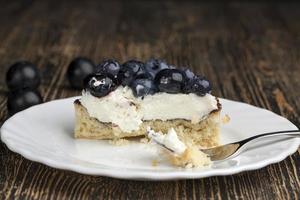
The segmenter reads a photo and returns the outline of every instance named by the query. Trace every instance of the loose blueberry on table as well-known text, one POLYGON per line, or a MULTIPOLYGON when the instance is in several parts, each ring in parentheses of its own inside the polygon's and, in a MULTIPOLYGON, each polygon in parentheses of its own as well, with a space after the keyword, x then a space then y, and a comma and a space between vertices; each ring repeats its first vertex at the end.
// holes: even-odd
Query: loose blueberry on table
POLYGON ((20 61, 10 66, 10 67, 6 74, 6 84, 10 90, 8 96, 7 104, 8 114, 12 115, 31 106, 42 103, 42 99, 40 94, 37 89, 41 81, 39 72, 36 66, 30 62, 26 61, 20 61))
POLYGON ((37 90, 28 88, 22 88, 24 89, 20 89, 13 91, 11 91, 8 96, 7 107, 9 115, 12 115, 16 113, 32 106, 35 105, 39 104, 43 102, 42 98, 40 94, 37 90))
POLYGON ((82 89, 83 87, 83 82, 86 77, 91 74, 95 72, 95 66, 93 62, 90 59, 82 57, 78 57, 74 59, 70 64, 67 71, 67 77, 69 81, 71 87, 75 89, 82 89))
POLYGON ((40 79, 40 75, 36 66, 33 64, 27 61, 19 61, 21 62, 17 62, 10 66, 10 67, 6 74, 6 81, 7 85, 10 90, 15 90, 23 88, 29 88, 36 89, 39 85, 41 80, 40 79))

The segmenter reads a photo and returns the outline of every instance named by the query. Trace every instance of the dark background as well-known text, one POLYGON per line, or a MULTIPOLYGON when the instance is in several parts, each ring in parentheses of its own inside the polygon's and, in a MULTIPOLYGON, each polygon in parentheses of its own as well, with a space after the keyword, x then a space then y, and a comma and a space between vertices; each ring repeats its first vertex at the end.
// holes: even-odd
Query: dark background
MULTIPOLYGON (((221 97, 249 103, 270 110, 287 118, 299 127, 300 95, 300 4, 293 2, 229 1, 223 2, 193 1, 45 1, 1 1, 0 6, 0 120, 2 124, 7 116, 6 99, 5 72, 11 64, 18 60, 29 60, 38 66, 43 76, 42 84, 39 89, 45 101, 77 95, 80 91, 71 90, 65 77, 68 64, 76 56, 87 56, 97 63, 106 58, 116 58, 122 62, 132 58, 145 60, 151 57, 158 57, 178 66, 190 66, 197 72, 206 76, 214 85, 213 94, 221 97)), ((132 199, 143 198, 152 199, 299 199, 300 191, 300 167, 299 151, 281 162, 261 169, 231 176, 189 180, 158 182, 143 182, 120 180, 110 178, 87 176, 52 168, 27 160, 8 150, 4 144, 0 142, 0 198, 43 199, 59 198, 66 199, 104 198, 113 199, 125 198, 132 199)))

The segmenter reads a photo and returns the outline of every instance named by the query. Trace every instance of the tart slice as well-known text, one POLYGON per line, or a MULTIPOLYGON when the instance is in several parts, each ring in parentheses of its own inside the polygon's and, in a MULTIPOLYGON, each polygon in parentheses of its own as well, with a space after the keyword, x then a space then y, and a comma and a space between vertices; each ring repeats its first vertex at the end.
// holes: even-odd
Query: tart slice
POLYGON ((116 61, 112 60, 105 61, 97 67, 97 73, 86 78, 81 98, 74 102, 76 115, 75 138, 104 139, 113 139, 140 136, 144 136, 148 127, 150 127, 155 131, 166 132, 173 127, 182 141, 205 147, 218 145, 219 141, 219 134, 220 114, 221 106, 217 98, 210 94, 211 90, 210 82, 206 78, 196 75, 187 69, 177 69, 173 66, 167 64, 163 61, 155 59, 151 59, 145 63, 132 60, 120 65, 116 61))

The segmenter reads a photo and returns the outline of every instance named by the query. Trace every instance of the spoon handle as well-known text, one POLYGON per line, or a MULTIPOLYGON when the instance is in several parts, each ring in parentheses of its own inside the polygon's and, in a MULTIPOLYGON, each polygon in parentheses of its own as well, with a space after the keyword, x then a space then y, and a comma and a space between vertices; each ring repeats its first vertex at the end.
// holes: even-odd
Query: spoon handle
MULTIPOLYGON (((235 157, 246 150, 248 145, 256 142, 260 140, 259 139, 271 137, 281 136, 292 137, 299 137, 300 139, 300 130, 288 130, 284 131, 280 131, 265 133, 261 134, 245 139, 241 141, 229 144, 233 148, 230 154, 230 151, 226 156, 220 157, 223 159, 220 159, 218 156, 216 160, 221 160, 227 159, 235 157)), ((229 145, 224 145, 227 146, 229 145)), ((228 146, 227 148, 229 148, 228 146)))
POLYGON ((277 136, 281 136, 296 137, 300 137, 300 130, 288 130, 284 131, 279 131, 267 133, 260 134, 243 140, 238 143, 241 145, 241 146, 251 141, 262 138, 265 138, 277 136))

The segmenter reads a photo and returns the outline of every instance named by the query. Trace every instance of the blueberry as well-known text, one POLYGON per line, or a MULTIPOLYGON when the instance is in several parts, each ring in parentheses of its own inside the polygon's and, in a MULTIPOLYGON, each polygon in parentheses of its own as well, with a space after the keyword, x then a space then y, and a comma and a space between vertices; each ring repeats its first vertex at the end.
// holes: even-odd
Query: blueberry
POLYGON ((128 85, 137 77, 149 76, 147 75, 147 71, 145 69, 144 63, 139 61, 133 60, 131 60, 124 63, 121 68, 118 76, 118 80, 121 81, 121 82, 123 86, 128 85))
POLYGON ((93 74, 95 75, 90 75, 87 77, 86 78, 84 82, 85 90, 89 91, 92 95, 97 97, 101 97, 105 96, 115 89, 117 85, 114 78, 111 74, 93 74))
POLYGON ((35 65, 29 62, 25 61, 21 61, 12 65, 9 69, 6 74, 6 81, 7 85, 10 90, 14 90, 24 88, 30 88, 34 89, 38 88, 39 85, 41 80, 38 70, 35 65))
POLYGON ((131 83, 130 87, 132 88, 133 94, 137 97, 145 96, 150 94, 151 95, 158 91, 155 85, 153 80, 147 79, 136 79, 131 83))
POLYGON ((146 67, 146 69, 154 78, 156 74, 160 71, 164 69, 168 69, 169 67, 165 61, 158 59, 151 59, 147 61, 145 65, 146 67))
POLYGON ((157 73, 157 74, 155 78, 155 83, 160 91, 162 92, 173 93, 181 93, 184 86, 186 82, 186 78, 185 74, 181 70, 175 69, 164 69, 157 73))
POLYGON ((195 75, 190 69, 186 68, 185 67, 184 72, 188 80, 190 80, 194 78, 195 76, 195 75))
POLYGON ((110 74, 114 76, 116 78, 118 74, 120 69, 120 65, 117 61, 112 59, 107 59, 109 60, 105 60, 96 67, 96 73, 105 74, 110 74))
POLYGON ((18 89, 10 92, 8 96, 7 105, 7 107, 9 115, 12 115, 16 113, 32 106, 35 105, 39 104, 43 102, 42 98, 40 94, 37 90, 29 88, 24 88, 22 89, 18 89))
POLYGON ((75 89, 82 89, 83 87, 83 82, 86 77, 91 74, 94 73, 95 69, 95 67, 94 63, 90 60, 86 58, 81 57, 77 57, 70 63, 67 72, 67 76, 71 87, 75 89))
POLYGON ((207 93, 210 93, 212 88, 210 82, 204 77, 195 76, 194 78, 188 81, 184 88, 184 92, 187 93, 194 93, 198 95, 199 96, 203 96, 207 93))
POLYGON ((144 73, 139 73, 136 77, 135 75, 135 79, 146 79, 153 80, 154 79, 152 75, 148 72, 145 71, 144 73))

